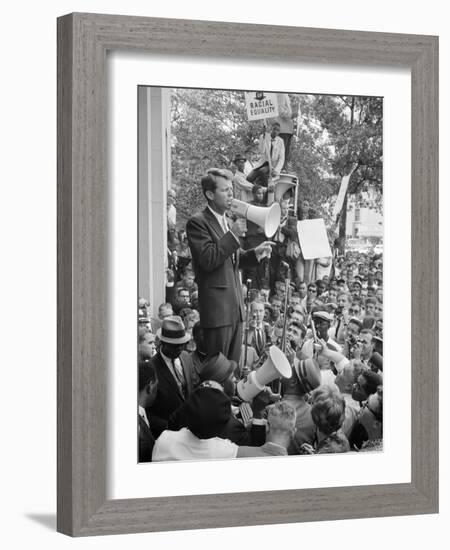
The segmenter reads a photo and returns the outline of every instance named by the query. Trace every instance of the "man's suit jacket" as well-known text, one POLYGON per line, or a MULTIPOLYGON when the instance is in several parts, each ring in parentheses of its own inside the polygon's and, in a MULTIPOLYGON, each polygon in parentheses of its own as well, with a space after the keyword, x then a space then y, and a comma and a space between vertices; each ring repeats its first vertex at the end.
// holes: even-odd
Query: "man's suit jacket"
POLYGON ((264 351, 267 343, 268 343, 268 333, 269 327, 267 323, 263 323, 261 333, 261 344, 262 345, 258 346, 258 341, 255 328, 250 327, 247 334, 247 341, 248 345, 253 347, 260 358, 264 351))
POLYGON ((160 353, 159 352, 150 360, 156 370, 158 378, 158 385, 157 394, 154 403, 146 411, 155 438, 157 438, 163 430, 167 428, 167 422, 170 415, 184 403, 185 399, 180 390, 178 385, 160 353))
POLYGON ((153 448, 155 441, 154 436, 150 428, 142 417, 138 415, 139 439, 139 462, 150 462, 151 460, 153 448))
POLYGON ((226 234, 211 211, 207 208, 192 217, 187 223, 186 229, 188 241, 192 254, 192 260, 198 287, 198 296, 200 321, 203 328, 214 328, 237 324, 244 319, 244 306, 241 285, 239 275, 239 268, 246 268, 259 265, 254 250, 245 251, 241 249, 238 241, 229 230, 226 234))

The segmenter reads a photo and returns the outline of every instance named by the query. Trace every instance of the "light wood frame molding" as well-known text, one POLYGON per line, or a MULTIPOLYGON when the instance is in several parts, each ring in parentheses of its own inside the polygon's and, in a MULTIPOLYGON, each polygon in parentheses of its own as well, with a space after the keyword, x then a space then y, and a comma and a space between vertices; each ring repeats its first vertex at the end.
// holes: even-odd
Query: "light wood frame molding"
POLYGON ((73 536, 206 528, 431 513, 438 510, 438 37, 427 36, 167 19, 75 13, 58 18, 58 483, 57 530, 73 536), (382 485, 121 500, 106 500, 106 438, 107 404, 105 400, 106 368, 108 337, 106 320, 108 313, 107 295, 108 207, 108 183, 106 169, 106 51, 123 49, 143 52, 182 55, 261 58, 286 62, 304 61, 337 64, 387 65, 410 68, 412 77, 412 243, 412 402, 412 478, 411 483, 382 485))

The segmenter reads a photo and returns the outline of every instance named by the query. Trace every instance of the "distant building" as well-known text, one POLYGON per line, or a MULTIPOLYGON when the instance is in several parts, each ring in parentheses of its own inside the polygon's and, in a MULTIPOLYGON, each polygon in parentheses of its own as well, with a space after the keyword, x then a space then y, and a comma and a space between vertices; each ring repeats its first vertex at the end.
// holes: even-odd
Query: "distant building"
POLYGON ((374 239, 378 240, 383 238, 383 215, 372 208, 368 207, 363 207, 353 204, 347 209, 347 222, 346 226, 347 237, 356 237, 374 239))

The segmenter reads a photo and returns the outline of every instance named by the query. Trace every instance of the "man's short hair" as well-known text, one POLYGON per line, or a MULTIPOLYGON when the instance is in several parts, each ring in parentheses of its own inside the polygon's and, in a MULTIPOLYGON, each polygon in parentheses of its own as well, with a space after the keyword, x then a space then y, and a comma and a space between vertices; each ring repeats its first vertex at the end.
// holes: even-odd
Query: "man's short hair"
POLYGON ((339 292, 337 296, 337 300, 338 299, 342 296, 345 296, 348 302, 351 303, 352 303, 352 297, 350 293, 343 291, 345 292, 339 292))
POLYGON ((170 309, 172 310, 173 308, 171 303, 164 303, 159 306, 158 310, 159 314, 163 309, 170 309))
POLYGON ((326 435, 329 435, 341 428, 345 417, 345 400, 338 388, 326 385, 322 385, 311 393, 312 401, 311 413, 314 423, 320 431, 326 435))
POLYGON ((301 331, 302 329, 302 324, 298 321, 295 319, 291 321, 290 321, 288 325, 288 327, 289 329, 292 325, 293 326, 297 328, 301 331))
POLYGON ((368 297, 365 301, 365 305, 367 308, 367 305, 371 304, 376 305, 377 301, 376 298, 370 297, 368 297))
POLYGON ((139 391, 141 391, 149 384, 157 380, 157 374, 155 366, 150 362, 146 360, 140 360, 139 363, 139 391))
POLYGON ((201 181, 202 191, 206 199, 206 192, 210 191, 214 192, 217 187, 219 177, 223 178, 227 180, 232 180, 232 175, 231 171, 214 168, 212 168, 207 171, 206 175, 202 177, 201 181))
POLYGON ((177 293, 178 297, 182 291, 184 292, 188 292, 189 294, 189 289, 181 286, 179 287, 178 288, 177 293))
POLYGON ((259 190, 263 190, 264 192, 265 188, 261 185, 259 184, 255 184, 252 189, 251 191, 253 195, 253 196, 257 196, 256 195, 259 190))
POLYGON ((281 127, 281 126, 279 122, 275 121, 271 124, 271 128, 275 128, 273 127, 278 126, 280 129, 281 127))
POLYGON ((376 393, 379 386, 382 386, 383 382, 382 378, 379 374, 375 372, 370 369, 364 369, 360 375, 364 378, 364 382, 361 387, 368 396, 376 393))
POLYGON ((291 432, 295 429, 296 421, 296 412, 294 408, 290 403, 283 401, 271 405, 268 409, 268 423, 271 430, 278 431, 291 432))
POLYGON ((294 319, 290 321, 289 320, 288 329, 292 326, 296 327, 300 331, 302 338, 304 338, 306 334, 307 330, 304 324, 295 319, 294 319))
POLYGON ((355 317, 352 317, 348 320, 348 324, 352 323, 353 324, 358 326, 360 332, 362 330, 363 324, 361 320, 355 317))

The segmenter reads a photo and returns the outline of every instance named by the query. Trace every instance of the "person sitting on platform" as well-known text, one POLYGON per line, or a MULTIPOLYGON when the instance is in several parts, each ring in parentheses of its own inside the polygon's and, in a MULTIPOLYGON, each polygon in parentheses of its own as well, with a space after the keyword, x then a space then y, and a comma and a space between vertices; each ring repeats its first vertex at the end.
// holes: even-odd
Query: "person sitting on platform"
POLYGON ((237 154, 232 162, 236 165, 236 171, 233 178, 234 197, 239 200, 244 202, 248 202, 252 201, 254 197, 252 193, 253 187, 253 183, 249 182, 245 173, 245 166, 247 159, 241 154, 237 154))

